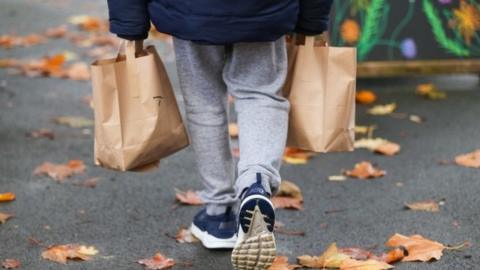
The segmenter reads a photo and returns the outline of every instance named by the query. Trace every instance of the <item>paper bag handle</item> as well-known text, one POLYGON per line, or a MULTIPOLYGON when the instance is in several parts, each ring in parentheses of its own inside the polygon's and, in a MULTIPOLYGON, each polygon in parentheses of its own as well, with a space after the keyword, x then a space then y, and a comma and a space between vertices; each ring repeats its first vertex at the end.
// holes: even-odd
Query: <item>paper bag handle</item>
POLYGON ((120 44, 119 49, 117 53, 117 60, 119 60, 122 50, 125 50, 126 62, 127 75, 127 79, 129 87, 130 94, 132 98, 138 98, 140 94, 139 95, 140 81, 140 74, 136 62, 136 53, 139 53, 143 51, 143 40, 139 40, 133 41, 122 40, 120 44))

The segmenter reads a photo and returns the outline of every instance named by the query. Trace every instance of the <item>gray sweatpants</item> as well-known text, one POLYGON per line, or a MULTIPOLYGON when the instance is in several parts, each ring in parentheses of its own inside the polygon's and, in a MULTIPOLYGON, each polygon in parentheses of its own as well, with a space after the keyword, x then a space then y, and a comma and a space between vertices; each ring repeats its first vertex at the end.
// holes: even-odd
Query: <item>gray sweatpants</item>
POLYGON ((223 213, 227 206, 237 203, 240 192, 256 181, 256 172, 261 173, 264 187, 275 194, 281 181, 279 170, 286 141, 288 122, 289 102, 279 93, 286 78, 287 68, 287 58, 284 37, 274 42, 240 43, 222 46, 197 44, 187 40, 173 39, 180 85, 185 100, 187 123, 200 176, 205 188, 200 192, 200 196, 207 204, 207 214, 214 215, 223 213), (235 182, 235 171, 229 142, 227 114, 227 93, 233 96, 239 130, 239 140, 240 158, 238 164, 238 177, 235 182))

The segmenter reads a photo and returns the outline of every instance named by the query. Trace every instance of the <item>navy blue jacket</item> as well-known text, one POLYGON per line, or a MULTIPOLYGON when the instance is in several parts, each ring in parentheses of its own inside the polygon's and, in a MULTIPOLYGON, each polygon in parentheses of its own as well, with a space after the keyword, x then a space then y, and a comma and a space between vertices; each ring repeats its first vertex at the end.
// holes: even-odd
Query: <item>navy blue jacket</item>
POLYGON ((130 40, 147 38, 151 20, 159 32, 170 34, 179 38, 206 44, 226 44, 238 42, 250 42, 273 41, 290 32, 302 33, 306 35, 313 35, 320 34, 328 28, 328 17, 333 0, 108 0, 110 23, 110 30, 119 36, 130 40))

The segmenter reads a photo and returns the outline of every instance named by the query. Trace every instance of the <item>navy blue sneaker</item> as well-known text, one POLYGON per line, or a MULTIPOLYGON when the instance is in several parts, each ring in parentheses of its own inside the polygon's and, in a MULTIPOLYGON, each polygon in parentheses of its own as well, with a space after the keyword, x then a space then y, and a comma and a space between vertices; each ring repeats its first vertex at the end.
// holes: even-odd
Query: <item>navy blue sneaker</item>
POLYGON ((261 173, 256 173, 257 181, 247 189, 243 191, 240 197, 241 203, 238 214, 238 224, 237 241, 234 247, 231 258, 233 266, 237 270, 264 270, 270 267, 276 255, 276 246, 273 231, 275 220, 274 206, 270 200, 271 195, 264 188, 261 183, 261 173))
POLYGON ((205 248, 214 249, 232 249, 236 241, 236 217, 232 212, 229 206, 224 214, 212 216, 207 214, 205 208, 195 215, 193 222, 191 226, 191 231, 194 236, 199 239, 205 248))

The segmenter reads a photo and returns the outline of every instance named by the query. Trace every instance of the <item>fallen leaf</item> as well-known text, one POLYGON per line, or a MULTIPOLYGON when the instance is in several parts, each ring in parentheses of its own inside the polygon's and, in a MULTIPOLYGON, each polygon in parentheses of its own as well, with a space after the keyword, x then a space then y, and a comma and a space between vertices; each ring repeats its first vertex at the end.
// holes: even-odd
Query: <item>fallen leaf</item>
POLYGON ((7 58, 8 59, 0 59, 0 68, 10 68, 15 67, 20 63, 16 60, 7 58))
POLYGON ((371 259, 363 261, 356 260, 352 259, 347 259, 342 262, 340 266, 340 270, 384 270, 393 268, 393 266, 384 262, 371 259))
POLYGON ((4 223, 9 219, 13 217, 13 215, 5 213, 0 212, 0 224, 3 224, 4 223))
POLYGON ((275 196, 271 198, 272 203, 276 207, 274 208, 288 209, 303 210, 303 200, 296 198, 289 197, 283 196, 275 196))
POLYGON ((60 26, 49 28, 45 31, 45 35, 50 38, 61 38, 65 36, 68 30, 66 25, 60 25, 60 26))
POLYGON ((344 181, 348 179, 343 175, 331 175, 333 176, 329 176, 328 179, 330 181, 344 181))
POLYGON ((399 152, 401 148, 399 144, 387 141, 387 142, 384 143, 378 146, 375 150, 376 153, 379 153, 384 155, 391 156, 395 155, 399 152))
POLYGON ((108 22, 97 17, 86 15, 77 15, 70 17, 68 21, 72 24, 76 25, 82 30, 90 32, 107 31, 108 29, 108 22))
POLYGON ((229 123, 228 128, 229 135, 234 138, 237 137, 238 137, 239 133, 239 129, 237 123, 229 123))
POLYGON ((6 269, 15 269, 20 267, 21 266, 21 262, 19 260, 15 259, 4 259, 6 260, 2 261, 2 267, 6 269))
POLYGON ((438 89, 434 84, 430 83, 425 83, 427 84, 421 84, 417 85, 416 91, 417 95, 419 95, 432 100, 445 99, 447 96, 446 92, 443 92, 438 89))
POLYGON ((424 122, 425 122, 424 118, 421 117, 417 115, 413 115, 413 114, 409 116, 409 120, 412 122, 420 124, 424 122))
POLYGON ((371 151, 385 155, 391 156, 396 154, 399 152, 401 148, 399 144, 392 142, 382 138, 364 138, 355 141, 354 146, 356 148, 365 148, 371 151))
POLYGON ((408 209, 418 211, 437 212, 441 209, 439 209, 439 205, 436 201, 432 200, 428 200, 424 201, 420 201, 406 204, 405 205, 408 209))
POLYGON ((305 267, 316 268, 339 268, 343 261, 349 259, 349 256, 340 252, 337 247, 336 243, 332 243, 327 249, 321 256, 314 256, 304 255, 297 257, 299 264, 305 267))
POLYGON ((370 162, 366 161, 362 161, 362 162, 355 164, 355 166, 353 170, 347 171, 346 170, 345 175, 361 179, 376 178, 386 175, 386 171, 373 167, 373 166, 370 162))
POLYGON ((308 151, 296 148, 288 147, 286 147, 284 153, 283 160, 287 163, 296 165, 301 164, 306 164, 310 158, 311 159, 315 154, 315 153, 308 151))
POLYGON ((183 204, 192 205, 201 205, 205 203, 201 200, 196 191, 189 190, 187 191, 183 191, 176 189, 176 200, 183 204))
POLYGON ((396 248, 389 251, 385 254, 383 254, 377 258, 377 260, 386 262, 387 263, 393 263, 399 261, 403 259, 405 255, 405 250, 401 248, 396 248))
POLYGON ((373 107, 367 111, 369 113, 367 114, 376 115, 386 115, 390 114, 395 110, 397 106, 396 103, 389 103, 391 104, 382 105, 378 105, 373 107))
POLYGON ((45 251, 42 252, 42 258, 52 261, 60 263, 65 264, 67 263, 67 259, 76 259, 85 261, 90 260, 92 256, 96 255, 98 252, 95 247, 91 246, 87 246, 75 244, 67 244, 65 245, 56 245, 48 247, 45 251))
POLYGON ((36 34, 30 34, 25 36, 5 35, 0 36, 0 47, 2 47, 8 49, 14 47, 30 47, 38 44, 43 43, 47 40, 43 36, 36 34))
POLYGON ((0 193, 0 202, 7 202, 15 200, 16 197, 14 193, 10 192, 6 192, 8 193, 0 193))
POLYGON ((152 270, 156 270, 167 269, 175 265, 175 261, 173 259, 165 257, 165 256, 160 253, 156 253, 153 257, 144 259, 138 261, 138 263, 144 265, 147 269, 152 270))
POLYGON ((61 116, 63 117, 58 117, 53 120, 58 124, 61 124, 70 126, 76 128, 88 127, 93 126, 94 122, 92 120, 84 118, 85 117, 65 116, 61 116))
POLYGON ((430 240, 425 238, 420 235, 413 235, 408 237, 397 233, 390 238, 385 244, 386 246, 391 247, 403 247, 408 251, 408 255, 403 258, 402 261, 421 261, 426 262, 432 259, 439 260, 445 247, 444 245, 438 242, 430 240))
POLYGON ((288 257, 284 256, 276 256, 272 264, 267 270, 291 270, 296 269, 302 267, 299 265, 292 265, 288 264, 288 257))
POLYGON ((339 252, 347 255, 352 259, 359 260, 366 260, 374 256, 375 256, 371 251, 360 248, 354 247, 350 247, 348 248, 341 248, 340 247, 339 252))
POLYGON ((42 128, 43 129, 36 130, 31 132, 27 134, 30 137, 35 138, 39 138, 43 137, 47 138, 51 140, 54 140, 55 136, 53 132, 51 130, 42 128))
POLYGON ((361 104, 371 104, 375 102, 377 98, 375 94, 375 93, 370 90, 362 90, 356 93, 356 101, 361 104))
POLYGON ((461 155, 458 155, 455 159, 456 164, 460 166, 472 168, 480 168, 480 149, 474 151, 473 152, 461 155))
POLYGON ((84 165, 83 161, 79 160, 71 160, 64 164, 56 164, 48 162, 45 162, 41 165, 35 168, 33 175, 46 175, 59 182, 63 182, 65 178, 72 176, 72 175, 84 172, 86 170, 86 166, 84 165))
POLYGON ((302 200, 303 200, 303 196, 301 191, 299 187, 297 185, 290 181, 286 180, 282 180, 278 191, 276 195, 279 196, 283 196, 295 198, 302 200))
POLYGON ((182 226, 180 228, 176 234, 175 238, 177 242, 182 243, 192 243, 199 242, 199 241, 192 233, 190 229, 187 229, 182 226))
POLYGON ((66 71, 66 78, 79 81, 86 81, 90 80, 91 75, 90 74, 90 70, 87 64, 82 62, 78 62, 69 66, 66 71))
POLYGON ((373 133, 374 130, 378 128, 377 127, 376 125, 372 125, 368 126, 355 126, 354 131, 358 134, 369 134, 373 133))
POLYGON ((75 182, 74 185, 78 186, 91 188, 95 188, 101 178, 99 177, 95 177, 87 179, 82 182, 75 182))

